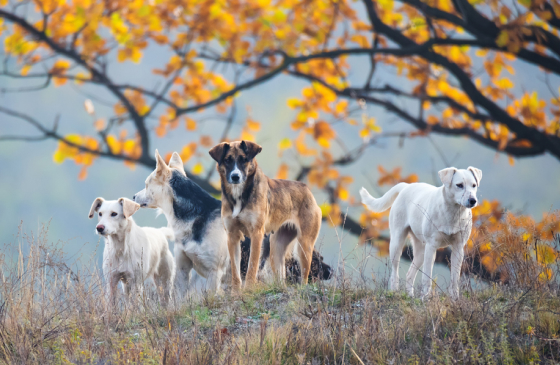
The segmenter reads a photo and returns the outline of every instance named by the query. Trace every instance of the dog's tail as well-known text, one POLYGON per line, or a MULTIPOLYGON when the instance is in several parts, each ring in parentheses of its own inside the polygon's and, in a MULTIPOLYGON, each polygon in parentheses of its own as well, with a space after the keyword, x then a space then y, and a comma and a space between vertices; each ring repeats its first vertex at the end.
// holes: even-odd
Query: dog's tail
POLYGON ((376 199, 371 196, 365 188, 361 187, 360 194, 362 199, 362 203, 367 206, 368 209, 374 212, 382 212, 390 208, 400 192, 409 184, 406 183, 399 183, 392 188, 385 194, 381 197, 376 199))
POLYGON ((169 241, 175 241, 174 230, 169 227, 163 227, 159 229, 164 235, 168 242, 169 241))

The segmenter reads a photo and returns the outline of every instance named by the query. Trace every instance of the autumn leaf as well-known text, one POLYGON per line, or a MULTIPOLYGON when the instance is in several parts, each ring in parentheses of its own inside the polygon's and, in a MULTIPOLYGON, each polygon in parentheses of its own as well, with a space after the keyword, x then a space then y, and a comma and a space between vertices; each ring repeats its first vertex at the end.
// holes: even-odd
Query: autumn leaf
POLYGON ((193 166, 192 173, 195 175, 200 175, 204 170, 204 169, 203 165, 199 162, 193 166))
POLYGON ((288 138, 284 138, 279 142, 278 147, 281 151, 288 149, 292 147, 292 141, 288 138))
POLYGON ((280 165, 280 166, 276 176, 277 179, 287 179, 288 177, 288 175, 289 169, 287 164, 284 163, 280 165))
POLYGON ((102 118, 98 119, 94 122, 94 127, 96 130, 97 131, 102 131, 105 127, 105 120, 102 118))
POLYGON ((248 129, 255 132, 260 130, 261 126, 259 122, 257 122, 250 118, 247 118, 247 121, 246 121, 248 129))
POLYGON ((186 118, 185 120, 185 124, 186 128, 188 131, 192 131, 196 130, 197 126, 197 122, 190 118, 186 118))

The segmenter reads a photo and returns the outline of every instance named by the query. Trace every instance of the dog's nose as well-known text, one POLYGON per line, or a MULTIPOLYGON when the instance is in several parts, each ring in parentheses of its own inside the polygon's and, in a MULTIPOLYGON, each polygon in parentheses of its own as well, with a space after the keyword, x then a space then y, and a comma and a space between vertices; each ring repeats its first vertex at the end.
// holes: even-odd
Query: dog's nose
POLYGON ((231 180, 234 182, 239 182, 240 178, 240 175, 236 173, 235 173, 231 175, 231 180))
POLYGON ((102 225, 98 225, 96 228, 96 230, 100 233, 102 233, 105 228, 106 227, 102 225))
POLYGON ((135 201, 136 194, 134 195, 133 196, 132 200, 135 201))
POLYGON ((468 200, 470 206, 473 207, 476 205, 477 201, 475 198, 469 198, 469 202, 468 200))

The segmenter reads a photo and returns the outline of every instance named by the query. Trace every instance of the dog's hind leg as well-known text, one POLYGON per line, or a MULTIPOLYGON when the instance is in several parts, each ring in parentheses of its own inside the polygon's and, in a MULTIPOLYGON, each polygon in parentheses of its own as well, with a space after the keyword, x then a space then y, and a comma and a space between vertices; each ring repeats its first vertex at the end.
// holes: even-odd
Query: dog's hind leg
POLYGON ((394 291, 399 290, 399 275, 398 271, 403 248, 405 244, 408 231, 408 229, 404 229, 400 231, 395 228, 394 230, 391 230, 390 245, 391 274, 390 281, 390 289, 394 291))
POLYGON ((221 292, 221 285, 222 277, 224 274, 221 270, 217 269, 217 270, 213 272, 208 276, 207 283, 207 289, 210 293, 215 294, 220 294, 221 292))
POLYGON ((291 243, 297 235, 297 230, 292 225, 284 225, 278 229, 276 233, 270 235, 270 263, 274 278, 274 279, 279 281, 283 284, 286 275, 285 270, 285 260, 286 252, 291 243))
POLYGON ((406 288, 407 292, 410 296, 414 296, 414 282, 417 275, 418 270, 422 267, 424 260, 424 246, 420 240, 415 236, 411 232, 410 236, 413 246, 413 260, 409 269, 406 276, 406 288))
POLYGON ((296 256, 299 261, 301 269, 301 284, 306 285, 309 277, 311 266, 314 247, 319 233, 321 222, 321 210, 316 206, 318 208, 306 219, 300 219, 298 233, 296 251, 296 256))
POLYGON ((176 270, 175 281, 175 285, 179 292, 186 295, 189 293, 190 288, 191 272, 193 268, 193 262, 177 244, 176 244, 174 252, 175 252, 175 264, 176 270))

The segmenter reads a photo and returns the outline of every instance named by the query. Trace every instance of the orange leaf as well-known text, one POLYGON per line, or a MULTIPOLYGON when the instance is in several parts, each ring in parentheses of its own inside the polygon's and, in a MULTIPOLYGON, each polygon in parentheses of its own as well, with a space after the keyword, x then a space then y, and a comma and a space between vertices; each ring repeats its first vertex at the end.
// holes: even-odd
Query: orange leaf
POLYGON ((251 119, 252 118, 248 118, 247 121, 247 126, 249 130, 255 131, 259 131, 261 126, 260 127, 260 123, 251 119))
POLYGON ((287 179, 289 170, 288 165, 284 163, 282 163, 279 168, 276 178, 279 179, 287 179))
POLYGON ((190 131, 192 131, 196 130, 197 126, 197 125, 196 121, 190 118, 186 118, 186 129, 190 131))
POLYGON ((83 166, 80 171, 80 172, 78 176, 78 180, 83 181, 87 176, 87 167, 85 166, 83 166))
POLYGON ((94 122, 94 128, 98 131, 100 131, 104 129, 105 127, 105 120, 102 118, 98 119, 94 122))

